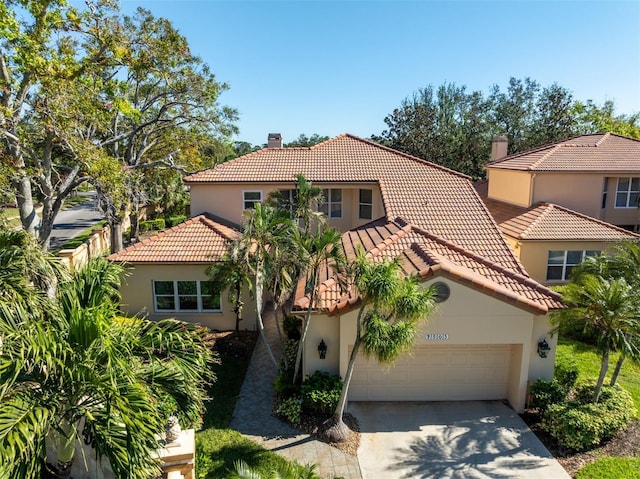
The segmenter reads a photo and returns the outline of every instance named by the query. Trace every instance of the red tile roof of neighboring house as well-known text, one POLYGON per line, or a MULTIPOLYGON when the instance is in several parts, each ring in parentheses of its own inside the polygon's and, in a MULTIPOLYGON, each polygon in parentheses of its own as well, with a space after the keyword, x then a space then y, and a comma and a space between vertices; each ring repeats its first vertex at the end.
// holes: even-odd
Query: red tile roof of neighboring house
POLYGON ((501 236, 499 229, 486 208, 475 192, 468 177, 443 167, 348 134, 344 134, 309 148, 265 148, 184 178, 187 184, 244 183, 250 182, 267 183, 294 182, 296 175, 301 173, 314 184, 379 183, 387 219, 391 221, 397 218, 424 228, 436 235, 514 271, 524 274, 524 269, 501 236))
POLYGON ((239 232, 233 228, 222 223, 210 215, 202 214, 143 241, 132 245, 108 257, 109 260, 130 263, 209 263, 220 259, 231 242, 239 237, 239 232))
MULTIPOLYGON (((400 256, 404 270, 407 275, 418 275, 424 278, 441 275, 537 314, 544 314, 550 309, 555 309, 563 306, 559 295, 524 275, 503 267, 434 235, 422 229, 403 222, 388 222, 384 220, 378 220, 362 227, 343 233, 342 242, 347 257, 353 257, 357 248, 362 247, 375 262, 400 256)), ((326 310, 331 314, 341 313, 357 305, 358 299, 353 291, 342 291, 333 271, 326 269, 322 271, 317 309, 326 310)), ((294 309, 303 310, 308 307, 310 298, 304 294, 304 278, 297 288, 294 309)))
POLYGON ((558 205, 550 203, 540 203, 528 208, 508 204, 501 201, 491 199, 487 197, 487 181, 475 183, 476 188, 491 213, 500 227, 504 234, 516 239, 525 240, 587 241, 609 241, 640 240, 640 236, 624 229, 558 205))
POLYGON ((486 168, 504 169, 537 172, 569 171, 586 173, 603 172, 634 174, 640 173, 640 140, 609 133, 600 134, 584 135, 493 161, 486 164, 486 168))

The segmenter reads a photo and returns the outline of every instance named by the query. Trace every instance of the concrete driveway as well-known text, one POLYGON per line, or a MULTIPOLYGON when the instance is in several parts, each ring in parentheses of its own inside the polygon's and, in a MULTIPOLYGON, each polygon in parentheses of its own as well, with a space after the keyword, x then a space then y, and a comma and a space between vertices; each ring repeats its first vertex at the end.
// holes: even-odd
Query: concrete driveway
POLYGON ((501 479, 505 478, 542 479, 569 479, 570 477, 513 410, 499 401, 473 401, 469 402, 430 402, 426 403, 378 402, 350 402, 349 410, 359 421, 361 432, 361 442, 358 451, 358 457, 363 479, 400 478, 441 479, 501 479))

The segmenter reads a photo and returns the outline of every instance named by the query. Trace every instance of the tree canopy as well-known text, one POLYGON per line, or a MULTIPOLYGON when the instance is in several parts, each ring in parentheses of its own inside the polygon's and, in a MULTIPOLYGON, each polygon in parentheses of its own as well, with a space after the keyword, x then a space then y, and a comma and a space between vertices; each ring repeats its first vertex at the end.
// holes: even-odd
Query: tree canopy
POLYGON ((113 0, 89 0, 85 8, 78 8, 64 0, 49 1, 8 0, 0 8, 0 138, 5 154, 2 173, 6 176, 17 201, 24 230, 37 233, 41 243, 46 246, 54 219, 66 197, 85 181, 95 184, 108 218, 117 218, 125 205, 138 205, 144 201, 145 171, 151 168, 169 168, 181 171, 191 171, 212 165, 216 158, 224 158, 232 151, 228 136, 235 133, 236 110, 219 105, 219 95, 229 87, 217 81, 207 65, 191 52, 185 38, 176 31, 168 20, 154 17, 148 10, 140 9, 132 16, 121 16, 113 0), (34 206, 34 194, 44 205, 39 216, 34 206))
POLYGON ((475 178, 484 177, 483 166, 490 158, 492 136, 507 136, 509 143, 509 154, 516 153, 581 134, 605 132, 612 132, 640 139, 640 112, 633 115, 615 115, 614 102, 608 101, 601 108, 591 101, 583 102, 575 100, 569 90, 555 83, 546 87, 529 78, 522 80, 511 77, 505 90, 494 84, 487 95, 479 91, 468 91, 466 87, 448 83, 436 87, 429 85, 415 93, 385 118, 387 128, 378 136, 374 135, 372 139, 388 146, 467 174, 475 178))

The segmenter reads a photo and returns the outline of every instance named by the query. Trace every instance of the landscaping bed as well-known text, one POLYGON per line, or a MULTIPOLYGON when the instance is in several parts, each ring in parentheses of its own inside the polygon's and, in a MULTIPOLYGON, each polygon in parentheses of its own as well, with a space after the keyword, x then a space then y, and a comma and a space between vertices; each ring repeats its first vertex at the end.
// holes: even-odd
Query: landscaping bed
POLYGON ((640 450, 640 423, 636 420, 632 421, 628 427, 600 446, 588 451, 577 453, 567 450, 559 446, 555 440, 542 429, 539 417, 535 411, 527 410, 521 417, 555 458, 573 478, 579 470, 586 465, 604 457, 637 457, 640 450))

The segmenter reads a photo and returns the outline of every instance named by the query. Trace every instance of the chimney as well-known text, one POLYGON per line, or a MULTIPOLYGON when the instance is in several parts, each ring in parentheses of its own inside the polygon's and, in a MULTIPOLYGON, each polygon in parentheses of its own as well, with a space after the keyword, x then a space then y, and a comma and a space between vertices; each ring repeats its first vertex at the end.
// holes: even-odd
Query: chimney
POLYGON ((494 136, 492 139, 491 157, 491 161, 506 157, 508 149, 508 140, 506 136, 494 136))
POLYGON ((282 135, 279 133, 269 133, 268 135, 268 139, 267 148, 282 148, 283 146, 282 135))

